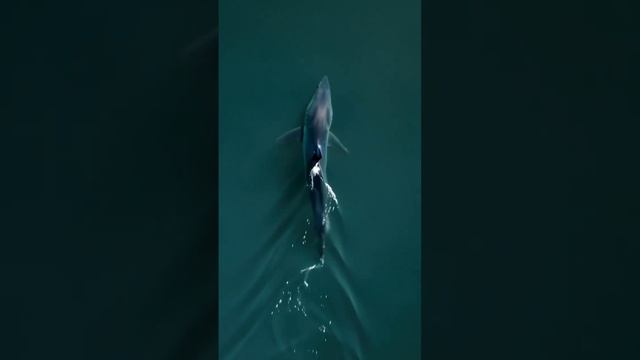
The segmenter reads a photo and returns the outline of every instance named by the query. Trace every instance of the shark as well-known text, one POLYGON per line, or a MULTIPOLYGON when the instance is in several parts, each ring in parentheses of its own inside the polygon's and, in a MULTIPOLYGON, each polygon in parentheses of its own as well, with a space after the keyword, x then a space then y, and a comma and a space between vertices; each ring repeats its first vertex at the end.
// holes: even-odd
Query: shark
POLYGON ((328 197, 337 204, 337 199, 327 180, 328 147, 335 146, 348 155, 349 150, 331 130, 333 115, 330 84, 327 76, 323 76, 306 108, 302 125, 294 128, 286 132, 277 139, 278 143, 289 139, 298 138, 302 145, 303 162, 305 170, 305 184, 309 195, 312 214, 312 224, 314 231, 321 240, 320 262, 324 265, 325 236, 329 228, 329 220, 330 204, 328 197))

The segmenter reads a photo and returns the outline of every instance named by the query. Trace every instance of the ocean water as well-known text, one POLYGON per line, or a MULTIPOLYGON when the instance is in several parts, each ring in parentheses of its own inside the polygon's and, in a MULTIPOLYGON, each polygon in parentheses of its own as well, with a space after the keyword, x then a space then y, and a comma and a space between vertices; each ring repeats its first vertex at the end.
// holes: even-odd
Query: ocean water
POLYGON ((292 1, 224 0, 219 5, 219 347, 220 359, 418 359, 420 355, 420 231, 421 227, 420 158, 420 1, 402 0, 397 2, 367 1, 292 1), (331 224, 325 254, 325 266, 303 274, 300 270, 318 262, 319 244, 311 230, 309 198, 305 192, 301 145, 296 142, 275 144, 276 137, 301 123, 304 110, 323 74, 330 78, 334 113, 332 130, 350 150, 348 156, 332 146, 328 155, 327 177, 339 201, 339 207, 329 215, 331 224))

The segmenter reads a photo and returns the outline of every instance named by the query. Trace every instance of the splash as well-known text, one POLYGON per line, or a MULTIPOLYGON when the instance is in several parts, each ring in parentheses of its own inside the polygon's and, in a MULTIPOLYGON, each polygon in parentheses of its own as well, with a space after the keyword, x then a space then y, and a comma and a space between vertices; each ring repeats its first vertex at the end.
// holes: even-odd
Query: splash
MULTIPOLYGON (((312 168, 310 171, 310 178, 312 179, 317 176, 321 176, 320 177, 322 180, 321 171, 320 162, 316 162, 316 163, 312 168)), ((309 185, 311 190, 315 189, 314 188, 314 181, 310 181, 310 183, 309 185)))
MULTIPOLYGON (((326 189, 330 199, 335 206, 339 205, 339 203, 336 195, 329 183, 325 181, 323 176, 321 175, 321 171, 320 162, 317 162, 314 166, 310 171, 310 178, 312 179, 317 176, 319 176, 326 189)), ((314 189, 314 181, 310 181, 309 186, 311 191, 314 189)))
POLYGON ((331 186, 326 182, 324 182, 325 185, 330 198, 337 207, 339 205, 337 197, 331 186))
POLYGON ((273 316, 281 312, 298 312, 302 314, 305 318, 308 317, 306 309, 303 302, 303 296, 300 285, 296 286, 294 291, 291 286, 289 281, 286 281, 280 297, 276 301, 274 306, 270 314, 273 316))
POLYGON ((283 349, 295 355, 307 353, 319 357, 327 343, 336 337, 332 329, 334 325, 327 315, 328 295, 324 294, 315 294, 305 286, 301 284, 299 280, 285 281, 281 290, 280 296, 276 299, 273 308, 271 312, 271 316, 275 324, 280 321, 289 321, 287 327, 296 326, 296 334, 306 333, 306 339, 290 340, 290 338, 283 339, 284 343, 282 343, 283 349), (294 319, 301 321, 296 324, 294 319))

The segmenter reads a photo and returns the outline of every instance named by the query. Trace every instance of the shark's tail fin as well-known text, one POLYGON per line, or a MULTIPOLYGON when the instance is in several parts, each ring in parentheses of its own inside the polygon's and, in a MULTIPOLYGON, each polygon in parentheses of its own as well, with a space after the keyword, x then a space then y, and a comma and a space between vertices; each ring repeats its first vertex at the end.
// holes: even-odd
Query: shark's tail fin
POLYGON ((312 270, 319 269, 323 267, 325 262, 324 258, 325 248, 326 241, 325 240, 326 235, 324 233, 322 234, 321 234, 319 239, 320 247, 320 255, 319 262, 315 264, 305 268, 301 270, 300 271, 301 274, 304 274, 304 278, 303 281, 305 285, 305 286, 309 286, 308 282, 307 282, 309 275, 312 270))

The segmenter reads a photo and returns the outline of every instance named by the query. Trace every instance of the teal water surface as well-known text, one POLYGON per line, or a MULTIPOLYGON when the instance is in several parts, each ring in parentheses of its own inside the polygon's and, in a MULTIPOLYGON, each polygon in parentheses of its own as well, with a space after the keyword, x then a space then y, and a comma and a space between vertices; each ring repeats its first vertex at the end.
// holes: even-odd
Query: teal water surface
POLYGON ((420 350, 420 2, 415 0, 393 2, 371 1, 290 1, 226 0, 219 3, 219 101, 219 255, 219 326, 221 359, 419 359, 420 350), (339 210, 332 213, 324 267, 310 272, 307 287, 299 270, 318 262, 318 244, 308 223, 310 207, 305 189, 300 143, 275 144, 276 137, 300 123, 305 108, 323 74, 331 81, 334 115, 332 129, 351 151, 347 156, 332 146, 328 155, 327 177, 339 200, 339 210))

